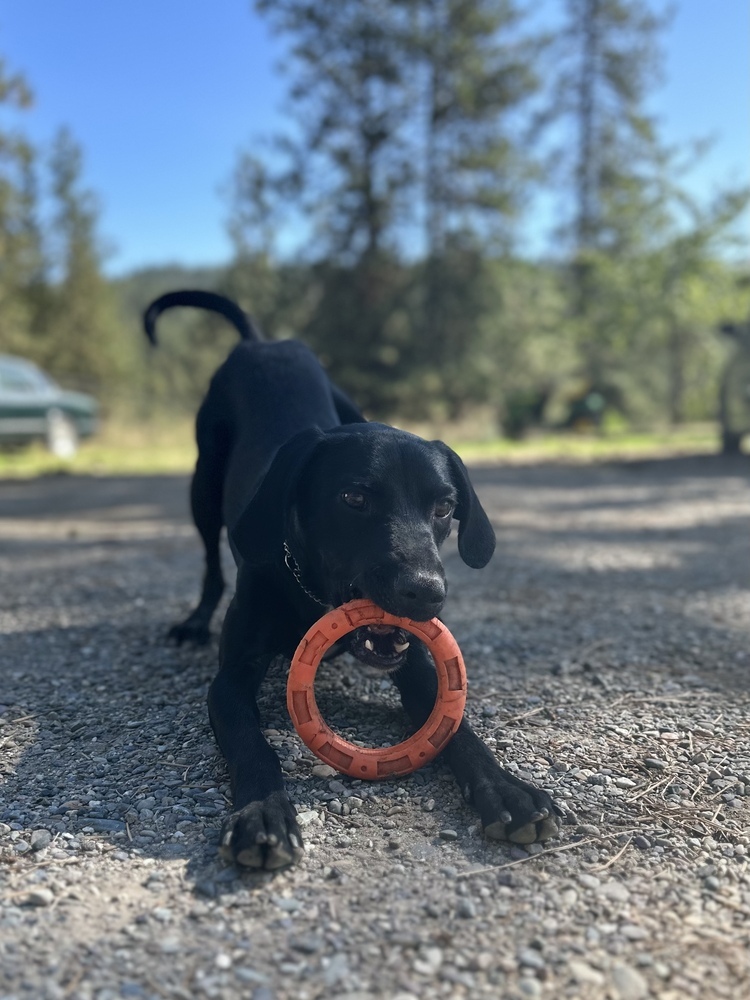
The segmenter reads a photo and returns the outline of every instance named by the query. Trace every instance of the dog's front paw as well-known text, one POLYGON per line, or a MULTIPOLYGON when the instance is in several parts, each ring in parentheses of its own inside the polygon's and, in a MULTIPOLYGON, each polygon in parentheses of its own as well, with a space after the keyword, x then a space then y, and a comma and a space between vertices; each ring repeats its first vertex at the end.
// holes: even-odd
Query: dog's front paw
POLYGON ((283 791, 272 792, 266 799, 252 802, 228 817, 222 827, 219 850, 222 857, 226 860, 248 868, 274 870, 298 862, 303 854, 302 839, 291 802, 283 791))
POLYGON ((211 637, 209 628, 203 621, 193 621, 189 618, 183 622, 178 623, 171 627, 168 632, 168 639, 173 641, 178 645, 185 643, 189 643, 196 646, 200 646, 208 644, 211 637))
POLYGON ((522 845, 545 841, 558 835, 562 813, 547 793, 518 779, 500 769, 491 782, 483 784, 474 791, 473 802, 479 812, 485 836, 490 839, 508 841, 522 845))

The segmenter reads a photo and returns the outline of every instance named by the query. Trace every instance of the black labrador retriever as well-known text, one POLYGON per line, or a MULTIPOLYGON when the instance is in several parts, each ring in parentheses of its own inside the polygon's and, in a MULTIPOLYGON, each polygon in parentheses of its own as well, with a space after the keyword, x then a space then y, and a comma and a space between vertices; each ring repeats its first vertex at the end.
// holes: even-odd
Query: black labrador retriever
MULTIPOLYGON (((224 524, 238 569, 236 591, 227 612, 220 640, 219 671, 208 694, 210 721, 229 768, 235 811, 226 819, 221 836, 221 854, 245 867, 275 869, 297 860, 303 841, 284 784, 279 760, 262 735, 255 695, 273 659, 290 657, 305 631, 327 610, 356 597, 366 597, 393 615, 424 621, 440 614, 446 598, 446 581, 438 550, 458 520, 458 551, 469 567, 482 568, 492 556, 496 537, 460 459, 448 446, 366 419, 328 377, 313 354, 297 341, 263 342, 244 311, 225 297, 201 291, 179 291, 160 297, 150 305, 143 318, 148 337, 155 343, 155 322, 161 311, 174 306, 194 306, 219 312, 234 324, 242 338, 215 374, 197 417, 198 458, 191 491, 193 517, 206 549, 206 568, 199 606, 170 633, 179 641, 207 642, 210 620, 224 588, 218 546, 224 524)), ((466 800, 478 809, 486 837, 527 844, 557 835, 559 811, 548 795, 503 770, 465 720, 443 752, 466 800)), ((400 630, 363 627, 350 634, 348 645, 354 657, 391 675, 414 727, 422 726, 432 710, 437 688, 435 668, 425 647, 400 630)))

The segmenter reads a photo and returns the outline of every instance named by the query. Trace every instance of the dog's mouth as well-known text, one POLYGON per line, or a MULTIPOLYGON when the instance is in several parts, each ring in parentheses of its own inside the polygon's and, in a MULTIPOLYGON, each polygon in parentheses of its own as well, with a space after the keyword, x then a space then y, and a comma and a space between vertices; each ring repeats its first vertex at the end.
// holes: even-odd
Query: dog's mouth
POLYGON ((366 665, 389 671, 399 666, 404 660, 410 644, 410 636, 405 630, 392 626, 375 624, 358 628, 352 634, 350 642, 350 651, 358 660, 366 665))

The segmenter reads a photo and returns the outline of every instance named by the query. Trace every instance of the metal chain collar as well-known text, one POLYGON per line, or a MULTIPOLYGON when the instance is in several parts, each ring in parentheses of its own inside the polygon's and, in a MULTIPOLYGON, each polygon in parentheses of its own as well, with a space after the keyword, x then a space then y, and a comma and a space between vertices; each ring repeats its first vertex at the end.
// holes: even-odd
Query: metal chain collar
POLYGON ((283 542, 284 554, 284 563, 290 571, 298 584, 303 591, 312 601, 325 608, 330 608, 329 603, 321 600, 304 585, 301 578, 301 570, 299 565, 291 552, 289 545, 286 540, 283 542))

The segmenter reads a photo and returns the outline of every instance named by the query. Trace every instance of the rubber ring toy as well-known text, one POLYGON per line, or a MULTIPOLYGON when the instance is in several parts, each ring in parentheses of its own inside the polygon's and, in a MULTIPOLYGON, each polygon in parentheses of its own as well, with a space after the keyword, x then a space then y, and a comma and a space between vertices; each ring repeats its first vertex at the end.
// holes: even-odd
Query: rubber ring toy
POLYGON ((287 706, 295 728, 304 743, 320 759, 342 773, 354 778, 373 780, 408 774, 432 760, 445 746, 456 731, 463 716, 467 691, 466 670, 459 647, 449 630, 437 619, 421 622, 391 615, 367 599, 359 599, 347 603, 322 616, 307 632, 300 642, 292 659, 287 686, 287 706), (423 727, 405 741, 387 748, 362 748, 342 738, 324 722, 315 699, 314 680, 319 665, 326 651, 348 633, 360 627, 373 624, 394 626, 408 631, 424 642, 433 657, 438 677, 438 694, 429 718, 423 727))

